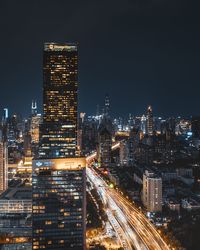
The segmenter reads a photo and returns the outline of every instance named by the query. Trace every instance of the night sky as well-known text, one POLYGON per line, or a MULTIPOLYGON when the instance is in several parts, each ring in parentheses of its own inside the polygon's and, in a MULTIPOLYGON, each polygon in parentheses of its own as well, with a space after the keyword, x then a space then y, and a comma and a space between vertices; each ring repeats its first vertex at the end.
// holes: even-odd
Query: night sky
POLYGON ((19 112, 25 115, 29 114, 32 99, 37 99, 41 110, 42 97, 42 57, 43 43, 47 41, 62 42, 79 42, 79 109, 88 113, 96 113, 96 104, 102 104, 106 92, 110 95, 113 114, 117 115, 136 114, 144 113, 147 105, 152 104, 155 115, 185 115, 200 114, 200 18, 198 1, 172 0, 89 0, 70 0, 5 0, 0 2, 0 30, 1 34, 0 45, 1 52, 0 65, 0 108, 7 107, 13 112, 19 112))

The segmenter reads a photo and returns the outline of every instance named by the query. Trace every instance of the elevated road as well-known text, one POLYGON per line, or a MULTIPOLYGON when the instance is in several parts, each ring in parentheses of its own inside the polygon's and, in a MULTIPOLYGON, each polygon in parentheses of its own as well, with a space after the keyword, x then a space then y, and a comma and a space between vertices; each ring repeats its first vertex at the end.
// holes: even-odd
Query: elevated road
POLYGON ((153 225, 149 221, 142 212, 135 207, 133 203, 129 202, 121 193, 114 189, 109 187, 102 177, 91 167, 87 167, 87 176, 88 180, 91 184, 97 191, 102 201, 109 220, 112 226, 115 231, 119 241, 124 249, 131 250, 131 249, 144 250, 170 250, 170 248, 164 241, 153 225))

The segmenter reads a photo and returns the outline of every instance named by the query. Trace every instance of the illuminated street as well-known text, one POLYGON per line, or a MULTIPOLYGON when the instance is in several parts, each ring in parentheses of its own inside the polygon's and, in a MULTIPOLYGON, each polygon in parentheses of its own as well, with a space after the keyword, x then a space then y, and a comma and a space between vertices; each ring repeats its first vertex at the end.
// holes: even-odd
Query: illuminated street
POLYGON ((133 204, 123 197, 123 195, 114 189, 109 187, 107 183, 103 180, 95 170, 89 167, 87 169, 87 174, 88 180, 94 188, 96 188, 100 196, 105 207, 108 218, 115 231, 121 245, 125 249, 144 249, 159 250, 170 249, 167 245, 162 239, 154 227, 143 214, 134 207, 133 204))

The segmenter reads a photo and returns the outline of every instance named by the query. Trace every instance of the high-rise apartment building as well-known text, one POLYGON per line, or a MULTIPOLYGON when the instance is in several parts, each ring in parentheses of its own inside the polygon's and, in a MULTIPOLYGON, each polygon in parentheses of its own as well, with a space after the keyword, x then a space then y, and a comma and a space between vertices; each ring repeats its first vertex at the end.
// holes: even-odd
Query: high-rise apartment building
POLYGON ((41 138, 40 139, 40 147, 39 156, 42 158, 55 158, 60 157, 64 158, 76 155, 77 143, 77 95, 78 73, 77 44, 65 44, 47 43, 44 45, 43 66, 43 122, 40 129, 41 138))
POLYGON ((157 212, 162 211, 162 181, 161 177, 155 175, 154 173, 147 170, 146 170, 144 174, 143 175, 143 203, 147 210, 147 211, 152 212, 157 212))
POLYGON ((85 222, 86 202, 85 171, 86 163, 85 158, 77 156, 77 44, 63 44, 47 43, 44 47, 44 66, 43 70, 44 74, 43 99, 43 121, 40 127, 40 139, 39 158, 33 160, 33 173, 32 177, 33 191, 33 230, 32 241, 33 249, 44 249, 53 250, 64 249, 85 250, 85 222))

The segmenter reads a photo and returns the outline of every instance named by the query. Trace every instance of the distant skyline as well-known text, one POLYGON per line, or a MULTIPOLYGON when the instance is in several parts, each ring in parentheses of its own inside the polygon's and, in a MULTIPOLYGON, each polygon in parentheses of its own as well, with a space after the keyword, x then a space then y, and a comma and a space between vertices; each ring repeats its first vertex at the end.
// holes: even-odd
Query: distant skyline
POLYGON ((200 90, 200 76, 199 72, 200 64, 200 32, 199 27, 200 23, 199 10, 200 4, 185 0, 139 1, 134 0, 86 1, 77 0, 73 1, 62 0, 24 1, 7 0, 0 3, 1 52, 0 69, 0 114, 4 107, 8 107, 10 111, 26 115, 30 114, 32 98, 38 100, 39 111, 42 111, 42 56, 44 42, 79 42, 79 110, 91 114, 95 113, 97 104, 102 105, 107 92, 111 98, 111 109, 114 115, 124 115, 131 113, 136 115, 145 113, 147 107, 150 103, 156 116, 181 115, 186 116, 200 114, 200 100, 199 96, 200 90))

